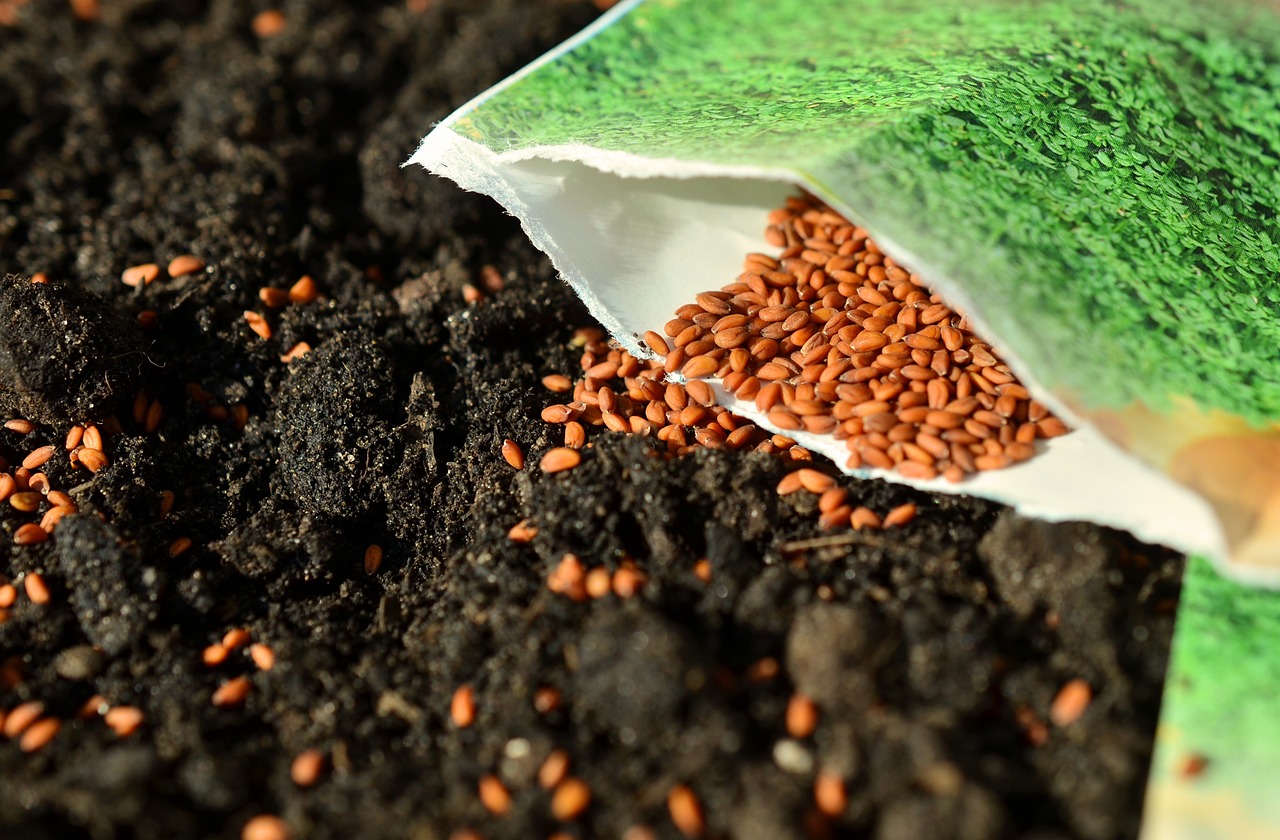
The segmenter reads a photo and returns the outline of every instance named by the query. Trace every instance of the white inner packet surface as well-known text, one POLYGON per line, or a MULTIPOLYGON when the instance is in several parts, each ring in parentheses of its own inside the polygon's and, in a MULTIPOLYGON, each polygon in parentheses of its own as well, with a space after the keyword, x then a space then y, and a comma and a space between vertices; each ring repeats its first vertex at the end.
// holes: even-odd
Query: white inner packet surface
MULTIPOLYGON (((634 355, 653 357, 639 337, 647 330, 658 330, 699 292, 716 289, 738 277, 746 253, 777 251, 762 240, 766 215, 800 187, 822 194, 785 171, 693 165, 682 161, 649 159, 583 147, 547 147, 501 155, 458 134, 446 122, 428 136, 410 160, 471 190, 491 196, 516 218, 601 323, 634 355)), ((848 470, 846 445, 832 436, 790 431, 782 433, 854 476, 898 482, 937 492, 970 494, 1009 504, 1026 515, 1052 521, 1084 520, 1128 530, 1140 539, 1220 560, 1228 556, 1224 534, 1209 506, 1201 498, 1128 455, 1042 390, 1015 358, 1008 360, 1028 388, 1074 427, 1073 433, 1040 443, 1037 457, 1006 469, 979 473, 955 485, 941 478, 924 482, 877 470, 848 470)), ((916 271, 951 304, 968 312, 981 334, 999 347, 999 336, 983 328, 979 312, 960 290, 938 282, 910 254, 867 227, 887 254, 916 271)), ((772 427, 753 402, 739 400, 712 382, 721 404, 765 429, 772 427)))

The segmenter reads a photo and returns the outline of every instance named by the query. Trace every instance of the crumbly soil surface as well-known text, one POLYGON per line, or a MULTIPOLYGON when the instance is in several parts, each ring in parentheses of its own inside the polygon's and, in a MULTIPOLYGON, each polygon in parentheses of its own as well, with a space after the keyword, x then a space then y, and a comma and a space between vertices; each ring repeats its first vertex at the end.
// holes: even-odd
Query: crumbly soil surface
POLYGON ((19 592, 0 624, 0 710, 38 699, 63 728, 33 754, 0 738, 0 835, 27 838, 236 837, 254 814, 280 814, 298 837, 446 838, 465 826, 485 838, 616 837, 641 824, 661 838, 681 837, 667 813, 667 792, 682 783, 697 793, 709 837, 1120 838, 1136 836, 1182 558, 1087 524, 1035 524, 987 501, 929 495, 885 483, 845 481, 855 501, 881 513, 908 500, 921 508, 915 522, 886 532, 819 532, 814 496, 774 492, 789 463, 771 455, 707 451, 667 461, 645 440, 595 431, 579 468, 545 476, 536 461, 562 434, 540 420, 544 374, 579 372, 573 331, 591 321, 567 287, 497 207, 420 171, 397 168, 435 119, 589 22, 596 6, 572 0, 394 3, 283 2, 284 32, 263 40, 251 27, 263 4, 225 0, 115 0, 96 22, 76 20, 66 3, 16 5, 16 24, 0 27, 0 275, 0 403, 0 414, 36 422, 30 435, 0 428, 0 454, 14 466, 43 443, 58 447, 43 471, 79 505, 42 545, 13 546, 15 529, 40 517, 3 504, 0 572, 19 592), (567 551, 612 570, 631 557, 650 582, 637 597, 575 601, 547 589, 546 578, 567 551), (593 799, 578 819, 558 823, 535 776, 552 749, 565 750, 593 799), (71 426, 116 418, 102 471, 71 467, 62 443, 71 426), (187 253, 207 261, 204 272, 133 288, 120 282, 123 269, 187 253), (201 651, 238 626, 275 652, 274 668, 263 672, 242 647, 211 668, 201 651), (99 716, 75 717, 93 694, 145 713, 139 730, 120 739, 99 716), (1047 722, 1057 691, 1077 677, 1093 686, 1093 702, 1066 727, 1047 722), (260 286, 287 288, 305 273, 316 279, 320 300, 268 311, 257 297, 260 286), (812 789, 819 771, 843 777, 849 804, 836 818, 817 816, 812 789), (789 739, 783 718, 794 692, 816 700, 821 720, 811 737, 789 739), (289 779, 292 757, 313 747, 328 756, 326 773, 306 790, 289 779), (482 806, 476 784, 491 773, 511 792, 510 813, 499 819, 482 806), (487 264, 499 269, 506 288, 475 304, 462 298, 487 264), (461 729, 450 718, 451 697, 463 683, 474 687, 476 722, 461 729), (214 690, 242 673, 253 685, 243 707, 215 707, 214 690), (153 433, 133 413, 139 389, 164 412, 153 433), (523 445, 531 465, 517 472, 498 453, 505 437, 523 445), (35 571, 50 585, 50 603, 32 603, 22 581, 35 571), (506 530, 526 517, 539 529, 530 544, 509 541, 506 530), (543 686, 560 691, 561 707, 540 713, 532 697, 543 686), (265 341, 247 327, 245 310, 264 313, 274 333, 265 341), (278 358, 300 340, 315 349, 288 364, 278 358), (385 552, 375 574, 363 567, 369 544, 385 552), (693 573, 699 558, 710 560, 709 584, 693 573), (163 491, 176 499, 161 519, 163 491))

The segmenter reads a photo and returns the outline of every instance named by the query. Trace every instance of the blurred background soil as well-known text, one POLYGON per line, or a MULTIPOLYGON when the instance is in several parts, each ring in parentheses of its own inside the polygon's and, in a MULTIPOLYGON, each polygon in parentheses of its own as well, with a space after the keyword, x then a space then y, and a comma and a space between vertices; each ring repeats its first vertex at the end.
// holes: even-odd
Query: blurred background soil
POLYGON ((398 169, 435 120, 587 24, 600 12, 586 0, 421 0, 381 2, 198 0, 0 1, 0 275, 0 415, 34 421, 34 432, 0 429, 0 454, 14 467, 45 443, 57 450, 42 472, 78 506, 42 545, 14 546, 13 532, 40 516, 3 505, 0 575, 19 595, 0 615, 0 710, 37 700, 62 729, 37 752, 0 738, 0 836, 19 838, 236 838, 254 814, 279 814, 297 837, 481 838, 606 837, 680 837, 666 806, 672 787, 687 785, 700 801, 707 837, 1120 838, 1136 836, 1183 558, 1091 525, 1030 523, 990 503, 847 480, 853 498, 879 511, 914 500, 921 514, 904 529, 818 542, 814 498, 774 493, 787 464, 773 456, 707 450, 676 461, 653 457, 648 441, 596 432, 577 470, 544 476, 535 461, 562 433, 539 420, 546 373, 579 373, 575 329, 592 324, 583 307, 500 209, 418 169, 398 169), (637 597, 572 601, 545 584, 566 551, 611 570, 630 559, 650 580, 637 597), (575 820, 557 820, 537 774, 551 751, 563 750, 592 800, 575 820), (95 474, 71 466, 62 443, 74 424, 104 427, 109 465, 95 474), (1094 699, 1073 724, 1048 721, 1054 696, 1074 678, 1090 683, 1094 699), (201 652, 240 627, 275 656, 264 671, 242 646, 211 667, 201 652), (783 721, 794 693, 811 696, 821 713, 812 736, 791 738, 783 721), (812 792, 817 774, 843 779, 848 802, 838 817, 820 814, 812 792), (320 298, 269 310, 258 289, 288 288, 309 274, 320 298), (304 789, 289 778, 293 757, 311 748, 326 757, 318 782, 304 789), (95 711, 108 706, 136 706, 145 722, 120 738, 95 711), (494 816, 476 792, 490 774, 511 794, 509 814, 494 816), (243 674, 251 686, 243 706, 215 707, 214 690, 243 674), (471 303, 462 295, 491 264, 506 287, 471 303), (450 718, 461 685, 474 691, 475 723, 463 729, 450 718), (208 268, 172 279, 162 269, 178 254, 196 254, 208 268), (156 282, 131 288, 120 280, 128 266, 159 263, 156 282), (517 472, 498 453, 505 437, 521 443, 532 465, 517 472), (508 540, 507 529, 526 517, 539 529, 528 545, 508 540), (48 604, 33 603, 24 585, 31 572, 48 582, 48 604), (245 311, 265 315, 271 338, 250 330, 245 311), (553 709, 535 709, 536 691, 559 693, 553 709), (365 571, 367 546, 382 548, 380 568, 365 571), (280 357, 301 341, 314 349, 287 364, 280 357), (709 583, 693 572, 707 558, 709 583))

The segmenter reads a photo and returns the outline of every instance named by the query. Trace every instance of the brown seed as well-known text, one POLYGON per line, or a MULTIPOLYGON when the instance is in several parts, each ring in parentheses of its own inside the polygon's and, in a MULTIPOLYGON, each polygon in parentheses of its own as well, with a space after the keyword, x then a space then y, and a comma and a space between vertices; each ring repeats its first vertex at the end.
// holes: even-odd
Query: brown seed
POLYGON ((45 718, 30 725, 22 735, 18 745, 25 754, 35 752, 43 748, 57 735, 61 727, 61 721, 55 718, 45 718))
POLYGON ((176 499, 175 494, 171 491, 162 491, 160 498, 159 518, 164 519, 172 510, 176 499))
POLYGON ((1081 679, 1073 679, 1065 684, 1060 690, 1053 701, 1050 708, 1049 719, 1055 726, 1064 727, 1078 720, 1084 713, 1092 700, 1092 690, 1088 683, 1081 679))
POLYGON ((117 737, 124 738, 130 736, 138 730, 144 721, 144 715, 141 710, 131 706, 117 706, 109 709, 103 717, 104 721, 115 733, 117 737))
POLYGON ((236 707, 244 704, 251 690, 251 684, 248 677, 240 676, 224 682, 213 694, 211 698, 213 705, 222 708, 236 707))
POLYGON ((204 270, 206 266, 204 261, 192 255, 181 255, 171 260, 168 265, 167 270, 168 275, 172 278, 176 278, 199 272, 204 270))
POLYGON ((592 796, 590 787, 582 780, 575 778, 570 778, 563 781, 555 790, 552 796, 551 805, 552 814, 557 820, 568 821, 576 819, 584 813, 590 804, 592 796))
POLYGON ((644 573, 629 565, 624 565, 615 572, 612 579, 613 593, 620 598, 625 599, 635 596, 648 583, 648 578, 644 573))
POLYGON ((100 450, 92 448, 86 446, 74 451, 80 465, 95 473, 107 466, 109 462, 107 456, 100 450))
POLYGON ((538 530, 528 519, 524 519, 509 529, 507 535, 508 539, 517 544, 526 544, 532 541, 536 537, 538 530))
POLYGON ((705 829, 705 825, 701 805, 695 793, 688 787, 682 784, 672 788, 667 797, 668 810, 673 823, 679 831, 689 838, 698 838, 702 836, 705 829))
POLYGON ((159 268, 157 264, 152 263, 129 267, 122 274, 122 282, 126 285, 133 287, 147 286, 159 276, 159 268))
POLYGON ((504 817, 510 812, 512 805, 512 797, 500 780, 495 775, 486 775, 479 780, 478 787, 479 798, 486 809, 495 816, 504 817))
POLYGON ((571 391, 573 387, 572 381, 568 377, 558 374, 543 376, 542 383, 545 388, 553 392, 560 393, 565 393, 571 391))
POLYGON ((263 339, 270 339, 273 331, 263 315, 254 311, 246 310, 243 314, 244 319, 253 332, 263 339))
POLYGON ((253 33, 260 39, 266 39, 275 37, 281 34, 287 26, 287 20, 284 14, 277 10, 269 10, 258 13, 253 19, 251 24, 253 33))
POLYGON ((545 789, 550 790, 556 788, 567 776, 570 764, 570 758, 567 752, 562 749, 556 749, 551 752, 544 761, 538 772, 538 782, 545 789))
POLYGON ((17 589, 11 584, 5 583, 0 586, 0 609, 6 609, 12 606, 16 602, 17 596, 17 589))
POLYGON ((868 508, 863 506, 856 507, 851 515, 850 523, 853 530, 870 529, 878 529, 882 527, 882 522, 879 516, 868 508))
POLYGON ((710 583, 712 576, 712 568, 710 560, 706 558, 702 558, 695 562, 693 572, 695 576, 704 583, 710 583))
POLYGON ((45 445, 34 450, 25 457, 22 462, 22 466, 27 469, 32 470, 36 469, 50 460, 55 452, 57 447, 51 445, 45 445))
POLYGON ((83 720, 88 720, 104 714, 111 708, 103 695, 95 694, 83 703, 76 712, 76 718, 83 720))
POLYGON ((790 698, 785 715, 786 730, 791 737, 799 739, 807 738, 816 730, 818 722, 818 708, 811 699, 801 694, 795 694, 790 698))
POLYGON ((365 573, 371 575, 377 573, 381 566, 383 558, 383 551, 380 545, 376 544, 372 544, 366 547, 363 558, 363 566, 365 573))
POLYGON ((14 509, 24 512, 32 512, 38 509, 44 497, 39 492, 33 491, 24 491, 15 493, 9 496, 9 502, 14 509))
POLYGON ((844 781, 839 774, 828 771, 823 771, 818 773, 814 783, 814 800, 820 812, 830 817, 838 817, 844 812, 848 804, 847 793, 844 781))
POLYGON ((249 649, 250 657, 260 671, 270 671, 274 667, 275 661, 275 656, 273 651, 269 646, 259 643, 255 643, 250 645, 249 649))
POLYGON ((501 451, 504 458, 510 466, 517 470, 522 470, 525 464, 525 459, 523 451, 519 444, 510 439, 505 439, 501 447, 501 451))
POLYGON ((242 628, 233 628, 224 634, 221 644, 230 650, 233 650, 249 644, 251 640, 251 636, 248 631, 242 628))
POLYGON ((17 737, 40 718, 44 713, 44 704, 39 701, 28 701, 12 709, 4 719, 2 731, 5 737, 11 739, 17 737))
POLYGON ((318 297, 318 293, 316 285, 313 279, 308 275, 304 275, 289 288, 289 298, 292 303, 301 305, 315 301, 318 297))
POLYGON ((821 494, 834 487, 836 482, 834 478, 815 469, 806 468, 799 470, 795 473, 802 487, 810 493, 821 494))
MULTIPOLYGON (((104 441, 101 431, 98 426, 91 424, 83 429, 82 442, 84 447, 101 451, 105 451, 104 441)), ((143 398, 145 401, 145 394, 143 398)))
POLYGON ((176 539, 171 542, 168 548, 168 557, 175 558, 183 554, 191 548, 193 544, 192 540, 188 537, 183 536, 176 539))
POLYGON ((787 474, 779 483, 776 489, 777 494, 783 496, 792 494, 804 488, 803 482, 800 475, 801 470, 787 474))
POLYGON ((570 421, 565 424, 564 437, 564 445, 569 448, 580 449, 585 445, 586 439, 584 426, 576 421, 570 421))
POLYGON ((77 425, 71 428, 66 437, 65 442, 65 449, 69 451, 74 449, 81 444, 85 430, 83 426, 77 425))
POLYGON ((451 700, 450 711, 451 720, 459 728, 467 728, 473 725, 476 715, 476 707, 473 687, 468 684, 464 684, 455 690, 451 700))
POLYGON ((308 749, 298 754, 290 765, 290 775, 293 782, 299 787, 305 788, 310 787, 317 783, 324 771, 327 762, 324 754, 316 749, 308 749))
POLYGON ((76 505, 69 495, 62 491, 56 490, 51 490, 46 497, 47 501, 52 505, 59 507, 66 507, 75 509, 76 505))
POLYGON ((549 686, 543 686, 536 690, 533 697, 533 704, 535 709, 541 714, 548 714, 559 709, 562 701, 562 696, 559 690, 549 686))
POLYGON ((711 356, 701 355, 692 358, 681 367, 681 374, 690 380, 709 376, 715 373, 719 367, 719 362, 711 356))
POLYGON ((272 815, 258 815, 249 820, 242 829, 241 840, 290 840, 292 835, 287 823, 279 817, 272 815))
POLYGON ((612 576, 608 569, 601 567, 595 567, 586 574, 584 585, 588 596, 592 598, 601 598, 611 593, 612 576))
MULTIPOLYGON (((41 574, 33 572, 28 574, 23 578, 24 589, 27 596, 32 602, 38 605, 48 605, 51 601, 51 594, 48 586, 41 574)), ((42 529, 40 533, 45 534, 42 529)))
POLYGON ((581 461, 581 455, 578 450, 566 447, 558 447, 550 450, 543 456, 540 462, 540 467, 544 473, 556 473, 571 469, 579 465, 581 461))
POLYGON ((469 304, 474 304, 484 300, 485 296, 479 289, 470 283, 465 283, 462 288, 463 301, 469 304))
POLYGON ((206 666, 213 667, 218 665, 226 661, 229 655, 229 651, 223 644, 214 644, 206 647, 202 654, 202 661, 206 666))
POLYGON ((258 292, 258 296, 261 302, 267 307, 271 309, 276 309, 284 307, 290 303, 290 299, 288 291, 283 289, 272 287, 261 287, 258 292))
POLYGON ((311 345, 306 342, 298 342, 284 354, 280 356, 281 362, 287 364, 295 360, 304 356, 312 350, 311 345))
POLYGON ((29 434, 35 430, 35 426, 31 421, 24 419, 12 419, 4 422, 4 427, 21 435, 25 435, 29 434))
POLYGON ((912 503, 906 503, 892 509, 885 516, 883 522, 883 526, 887 528, 905 525, 914 519, 917 513, 917 506, 912 503))

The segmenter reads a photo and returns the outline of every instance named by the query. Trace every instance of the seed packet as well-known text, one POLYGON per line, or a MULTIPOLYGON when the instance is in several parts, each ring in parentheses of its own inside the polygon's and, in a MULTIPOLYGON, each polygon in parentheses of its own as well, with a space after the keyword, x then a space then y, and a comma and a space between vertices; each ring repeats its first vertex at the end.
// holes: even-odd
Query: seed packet
MULTIPOLYGON (((868 230, 887 254, 923 278, 995 343, 1018 378, 1077 431, 1039 446, 1041 455, 1011 469, 985 472, 954 485, 940 479, 922 482, 933 489, 988 496, 1047 519, 1091 519, 1210 558, 1238 578, 1275 584, 1280 576, 1280 441, 1272 429, 1280 410, 1280 250, 1276 205, 1280 124, 1275 52, 1280 15, 1253 3, 1135 2, 966 3, 656 0, 623 4, 560 49, 457 112, 427 137, 411 161, 495 198, 514 214, 614 336, 640 354, 644 332, 661 329, 678 307, 738 276, 745 252, 771 250, 762 236, 766 214, 801 186, 868 230)), ((796 435, 843 467, 849 450, 830 435, 796 435)), ((769 419, 746 404, 733 407, 767 427, 769 419)), ((864 467, 861 474, 901 477, 864 467)))

